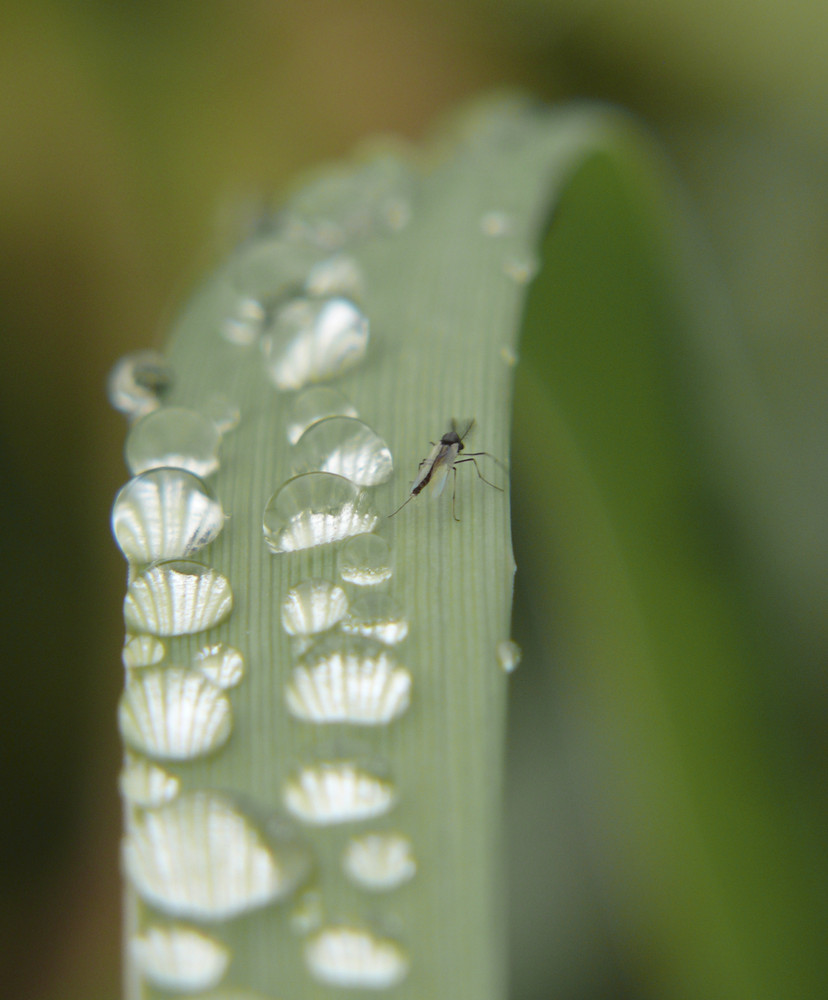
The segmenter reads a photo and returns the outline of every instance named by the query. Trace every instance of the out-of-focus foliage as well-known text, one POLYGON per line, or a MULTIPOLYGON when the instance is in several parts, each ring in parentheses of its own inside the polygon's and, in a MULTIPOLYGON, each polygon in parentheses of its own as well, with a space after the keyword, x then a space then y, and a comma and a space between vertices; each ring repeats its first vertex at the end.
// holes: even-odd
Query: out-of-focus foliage
MULTIPOLYGON (((152 342, 189 282, 255 218, 261 195, 277 191, 296 171, 321 159, 341 155, 363 135, 390 129, 416 139, 436 114, 485 86, 519 83, 550 101, 585 95, 623 103, 652 123, 689 186, 742 330, 740 351, 761 394, 761 428, 722 382, 689 383, 705 413, 719 413, 727 434, 705 426, 698 442, 733 518, 721 543, 739 551, 754 618, 763 618, 770 646, 787 655, 761 682, 770 711, 765 735, 793 798, 824 787, 825 628, 823 618, 825 538, 821 502, 828 476, 824 431, 828 357, 827 133, 828 71, 823 55, 828 13, 821 2, 597 0, 438 3, 434 0, 313 0, 235 5, 208 0, 163 4, 13 0, 4 6, 0 51, 0 303, 5 354, 0 400, 6 616, 10 621, 3 660, 8 723, 2 731, 0 780, 9 798, 2 837, 4 908, 0 977, 13 996, 66 999, 117 996, 117 748, 113 720, 118 687, 122 569, 105 530, 110 499, 123 478, 119 452, 123 431, 104 403, 103 377, 117 355, 152 342), (741 488, 733 460, 763 453, 753 433, 745 449, 732 427, 767 430, 768 491, 741 488)), ((807 822, 793 807, 784 820, 798 829, 807 822)), ((764 466, 750 465, 754 488, 764 466)))

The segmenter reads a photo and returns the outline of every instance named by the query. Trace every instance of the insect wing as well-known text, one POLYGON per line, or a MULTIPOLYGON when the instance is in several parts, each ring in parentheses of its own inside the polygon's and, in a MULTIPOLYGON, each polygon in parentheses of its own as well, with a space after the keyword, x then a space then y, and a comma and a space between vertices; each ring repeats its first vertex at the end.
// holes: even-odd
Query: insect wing
POLYGON ((441 451, 445 448, 439 441, 432 449, 429 455, 424 461, 421 466, 417 476, 411 488, 411 494, 418 493, 423 487, 431 475, 435 465, 438 461, 441 451))
POLYGON ((447 446, 442 446, 440 453, 435 460, 432 466, 433 471, 429 485, 435 498, 440 496, 444 489, 449 473, 454 466, 459 450, 459 445, 454 444, 447 446))

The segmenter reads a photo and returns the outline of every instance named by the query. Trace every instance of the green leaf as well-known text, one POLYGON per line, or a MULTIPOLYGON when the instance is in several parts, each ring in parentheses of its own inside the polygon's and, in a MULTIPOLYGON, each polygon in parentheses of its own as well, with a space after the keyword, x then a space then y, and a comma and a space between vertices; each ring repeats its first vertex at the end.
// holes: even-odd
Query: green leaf
MULTIPOLYGON (((676 236, 677 202, 650 144, 622 114, 588 107, 551 111, 508 96, 478 103, 447 124, 423 153, 380 144, 300 187, 271 229, 299 258, 321 242, 344 247, 365 275, 363 307, 372 327, 367 356, 334 382, 392 450, 394 478, 369 492, 383 516, 405 501, 421 461, 452 421, 477 421, 466 447, 507 463, 514 372, 514 518, 524 616, 536 622, 521 674, 537 702, 530 719, 563 754, 567 801, 548 800, 549 759, 534 757, 508 779, 524 792, 509 799, 509 829, 562 926, 567 921, 547 848, 564 831, 582 830, 577 864, 594 869, 587 907, 606 911, 608 930, 577 942, 584 959, 565 960, 544 919, 519 920, 517 988, 534 988, 521 969, 547 948, 553 980, 538 989, 556 992, 571 975, 580 991, 593 975, 594 954, 622 953, 605 980, 627 977, 646 995, 723 997, 805 996, 821 970, 808 960, 814 925, 802 905, 811 847, 779 822, 782 799, 760 731, 754 641, 729 558, 708 529, 705 485, 686 435, 687 399, 678 370, 689 356, 699 324, 713 322, 729 337, 725 315, 688 242, 676 236), (539 804, 549 808, 548 826, 521 822, 539 804)), ((420 495, 376 527, 393 552, 392 593, 405 609, 411 633, 395 653, 413 676, 411 709, 385 726, 323 726, 291 718, 283 696, 298 654, 282 627, 279 608, 289 588, 310 577, 337 582, 340 543, 275 555, 263 544, 262 515, 271 494, 293 474, 286 430, 293 393, 278 392, 266 376, 260 350, 222 338, 233 259, 194 296, 173 329, 167 352, 176 380, 164 403, 198 409, 220 392, 242 411, 239 426, 225 436, 214 486, 230 520, 217 540, 197 558, 229 577, 236 602, 229 620, 208 632, 169 640, 167 663, 186 665, 205 642, 223 641, 243 651, 247 676, 229 695, 234 720, 231 740, 212 756, 166 766, 186 791, 230 791, 261 826, 285 815, 284 788, 299 766, 338 759, 368 761, 392 782, 399 800, 388 816, 367 824, 295 825, 314 862, 305 894, 209 928, 232 953, 227 985, 297 998, 330 996, 304 963, 300 913, 319 905, 323 925, 361 926, 399 943, 411 969, 393 996, 492 999, 505 996, 507 927, 501 856, 507 678, 497 661, 497 644, 509 637, 513 572, 508 495, 482 483, 468 464, 457 466, 456 498, 420 495), (419 867, 410 883, 381 896, 354 887, 342 874, 341 856, 351 832, 378 828, 408 836, 419 867)), ((152 910, 127 889, 130 934, 153 920, 152 910)), ((481 456, 484 477, 505 488, 505 472, 481 456)), ((130 997, 142 996, 138 969, 129 965, 130 997)))

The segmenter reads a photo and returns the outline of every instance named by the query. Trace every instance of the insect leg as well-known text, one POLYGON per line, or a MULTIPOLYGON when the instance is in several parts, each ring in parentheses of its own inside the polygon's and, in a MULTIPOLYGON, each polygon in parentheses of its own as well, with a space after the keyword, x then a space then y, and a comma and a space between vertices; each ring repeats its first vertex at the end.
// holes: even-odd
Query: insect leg
MULTIPOLYGON (((478 476, 483 482, 501 492, 504 492, 503 488, 497 486, 485 478, 480 471, 479 467, 474 457, 470 456, 456 460, 455 465, 471 461, 474 465, 477 472, 478 476)), ((455 469, 455 475, 456 473, 456 467, 455 469)))
POLYGON ((456 515, 455 505, 456 495, 456 489, 457 475, 456 462, 452 469, 454 475, 454 479, 452 501, 452 509, 453 517, 455 521, 459 522, 460 520, 456 515))
POLYGON ((508 471, 507 466, 492 454, 484 451, 473 453, 465 452, 464 461, 465 458, 477 456, 478 457, 483 456, 488 457, 504 470, 508 471))

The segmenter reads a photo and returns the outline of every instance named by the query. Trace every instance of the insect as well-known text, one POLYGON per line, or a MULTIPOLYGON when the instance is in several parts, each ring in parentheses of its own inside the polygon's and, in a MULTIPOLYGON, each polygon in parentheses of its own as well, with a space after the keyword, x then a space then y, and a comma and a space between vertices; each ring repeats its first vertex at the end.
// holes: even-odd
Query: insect
POLYGON ((495 457, 486 452, 466 453, 464 457, 458 457, 464 449, 464 440, 475 425, 475 419, 470 420, 462 434, 458 432, 456 420, 452 419, 451 430, 447 431, 437 443, 430 442, 433 447, 429 456, 420 462, 418 474, 411 488, 409 496, 388 517, 393 516, 427 487, 431 486, 434 496, 439 496, 443 491, 449 472, 454 472, 454 488, 452 498, 452 513, 455 520, 460 521, 455 510, 457 465, 467 462, 473 462, 479 478, 488 485, 503 493, 503 489, 492 483, 483 476, 476 461, 477 457, 485 456, 502 465, 495 457))

